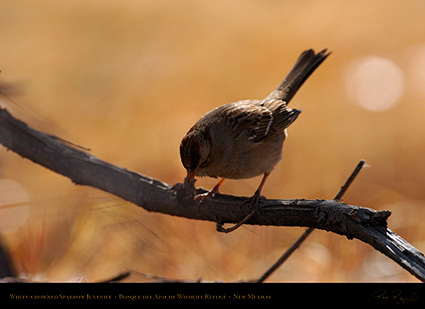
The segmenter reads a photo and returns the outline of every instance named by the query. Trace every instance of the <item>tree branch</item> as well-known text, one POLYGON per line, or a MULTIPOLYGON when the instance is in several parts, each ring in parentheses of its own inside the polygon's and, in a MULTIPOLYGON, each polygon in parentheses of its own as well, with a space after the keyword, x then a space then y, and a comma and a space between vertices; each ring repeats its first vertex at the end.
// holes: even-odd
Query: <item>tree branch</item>
MULTIPOLYGON (((150 177, 139 174, 106 162, 57 137, 33 129, 14 117, 4 109, 0 107, 0 143, 12 151, 72 180, 75 184, 86 185, 103 190, 135 204, 149 211, 193 219, 224 223, 237 223, 248 215, 250 210, 239 206, 247 198, 218 194, 213 198, 205 200, 201 208, 198 207, 199 200, 194 200, 194 189, 179 183, 173 186, 150 177)), ((350 239, 355 238, 369 244, 392 259, 419 279, 425 282, 425 257, 416 249, 399 236, 387 228, 387 218, 391 215, 390 211, 378 211, 371 209, 328 200, 307 200, 303 199, 285 200, 259 199, 260 209, 247 220, 246 224, 259 225, 312 227, 344 235, 350 239)), ((206 191, 198 188, 196 193, 202 193, 206 191)))

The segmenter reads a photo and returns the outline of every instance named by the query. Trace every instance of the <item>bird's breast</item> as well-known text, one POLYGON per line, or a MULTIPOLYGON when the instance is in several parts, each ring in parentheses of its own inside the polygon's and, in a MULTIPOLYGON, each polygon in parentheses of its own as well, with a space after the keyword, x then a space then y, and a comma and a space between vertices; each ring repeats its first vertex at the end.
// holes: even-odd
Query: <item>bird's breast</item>
POLYGON ((223 164, 225 167, 222 171, 222 175, 215 175, 218 177, 233 179, 243 179, 255 177, 266 173, 270 173, 281 160, 282 156, 282 148, 285 135, 281 134, 269 139, 267 139, 260 143, 255 143, 247 142, 246 147, 239 147, 239 149, 234 148, 233 151, 228 152, 228 157, 223 159, 223 164))

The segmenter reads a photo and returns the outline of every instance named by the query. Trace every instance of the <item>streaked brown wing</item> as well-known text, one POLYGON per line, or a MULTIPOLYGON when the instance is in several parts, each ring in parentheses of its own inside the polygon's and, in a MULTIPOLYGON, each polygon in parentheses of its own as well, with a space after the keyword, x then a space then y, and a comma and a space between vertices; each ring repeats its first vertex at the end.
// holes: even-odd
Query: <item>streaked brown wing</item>
POLYGON ((294 109, 287 107, 286 103, 281 100, 277 99, 266 99, 262 101, 261 105, 265 107, 271 111, 273 119, 271 127, 269 134, 277 133, 282 131, 291 125, 293 121, 295 121, 298 116, 301 112, 301 110, 294 109))
POLYGON ((227 105, 226 111, 226 115, 232 125, 233 133, 235 138, 244 135, 253 142, 259 142, 268 136, 273 120, 273 116, 271 111, 266 107, 260 105, 258 100, 248 100, 244 101, 240 101, 227 105))

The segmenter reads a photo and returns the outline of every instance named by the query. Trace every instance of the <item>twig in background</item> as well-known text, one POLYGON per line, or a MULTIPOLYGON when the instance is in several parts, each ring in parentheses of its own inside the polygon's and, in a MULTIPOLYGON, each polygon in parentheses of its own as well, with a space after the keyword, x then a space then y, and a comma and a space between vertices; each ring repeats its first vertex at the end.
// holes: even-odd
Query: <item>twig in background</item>
MULTIPOLYGON (((309 227, 289 249, 259 278, 254 282, 258 283, 262 283, 287 260, 290 256, 302 243, 314 230, 316 228, 309 227)), ((360 160, 360 161, 350 176, 345 183, 340 189, 337 195, 335 196, 334 201, 340 201, 347 190, 359 173, 361 169, 362 169, 366 162, 365 160, 360 160)))

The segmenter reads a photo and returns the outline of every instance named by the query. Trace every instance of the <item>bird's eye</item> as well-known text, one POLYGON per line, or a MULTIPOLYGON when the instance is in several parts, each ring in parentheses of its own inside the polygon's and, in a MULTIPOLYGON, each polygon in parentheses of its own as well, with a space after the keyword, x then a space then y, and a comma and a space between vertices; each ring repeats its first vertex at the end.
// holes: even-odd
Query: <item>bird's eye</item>
POLYGON ((207 165, 209 161, 209 156, 207 159, 202 162, 199 166, 201 168, 207 167, 205 166, 207 165))

